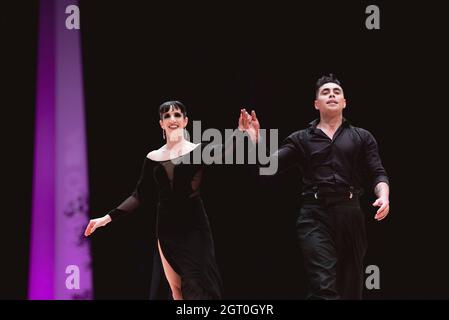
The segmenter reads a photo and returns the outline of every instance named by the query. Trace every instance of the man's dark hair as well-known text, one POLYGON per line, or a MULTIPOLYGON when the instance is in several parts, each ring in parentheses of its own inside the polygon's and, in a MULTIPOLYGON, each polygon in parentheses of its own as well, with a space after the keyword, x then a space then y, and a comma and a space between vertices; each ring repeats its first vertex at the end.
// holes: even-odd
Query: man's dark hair
POLYGON ((320 87, 329 82, 334 83, 340 86, 342 86, 340 82, 335 76, 335 75, 331 73, 328 76, 324 75, 316 81, 316 94, 318 94, 318 91, 320 87))

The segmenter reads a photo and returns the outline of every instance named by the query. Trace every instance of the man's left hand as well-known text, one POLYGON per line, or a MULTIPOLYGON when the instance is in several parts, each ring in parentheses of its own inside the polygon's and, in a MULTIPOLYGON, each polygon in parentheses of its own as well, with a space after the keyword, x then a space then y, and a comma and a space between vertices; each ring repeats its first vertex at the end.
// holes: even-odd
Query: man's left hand
POLYGON ((383 219, 388 215, 389 211, 389 200, 386 198, 378 198, 373 204, 374 207, 380 207, 377 211, 375 216, 374 218, 379 221, 383 219))

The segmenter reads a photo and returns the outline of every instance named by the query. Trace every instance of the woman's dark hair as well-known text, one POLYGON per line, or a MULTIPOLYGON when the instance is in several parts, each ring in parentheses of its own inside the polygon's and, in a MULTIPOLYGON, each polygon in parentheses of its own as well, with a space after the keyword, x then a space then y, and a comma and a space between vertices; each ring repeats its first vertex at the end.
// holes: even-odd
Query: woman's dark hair
POLYGON ((185 118, 187 115, 187 110, 184 104, 179 101, 168 101, 166 102, 165 102, 159 106, 159 114, 161 119, 162 117, 162 115, 167 112, 173 107, 174 110, 179 110, 183 115, 185 118))
POLYGON ((334 83, 340 86, 342 86, 341 85, 340 81, 336 78, 334 74, 330 73, 329 76, 324 75, 316 81, 316 94, 318 94, 318 91, 320 87, 329 82, 334 83))

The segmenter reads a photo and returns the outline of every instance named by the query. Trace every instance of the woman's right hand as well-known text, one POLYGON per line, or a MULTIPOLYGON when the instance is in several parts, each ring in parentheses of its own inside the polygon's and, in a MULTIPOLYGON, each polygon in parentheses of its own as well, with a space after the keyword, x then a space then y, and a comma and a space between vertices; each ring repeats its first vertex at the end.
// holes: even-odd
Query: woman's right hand
POLYGON ((85 230, 84 234, 86 237, 90 235, 99 227, 105 226, 107 224, 111 221, 111 217, 109 215, 105 215, 104 217, 99 218, 90 220, 89 224, 88 225, 85 230))
POLYGON ((246 131, 249 136, 253 142, 253 143, 257 143, 258 141, 259 136, 260 124, 257 118, 255 111, 251 111, 251 114, 248 113, 245 108, 240 110, 240 115, 239 119, 238 128, 241 131, 246 131))

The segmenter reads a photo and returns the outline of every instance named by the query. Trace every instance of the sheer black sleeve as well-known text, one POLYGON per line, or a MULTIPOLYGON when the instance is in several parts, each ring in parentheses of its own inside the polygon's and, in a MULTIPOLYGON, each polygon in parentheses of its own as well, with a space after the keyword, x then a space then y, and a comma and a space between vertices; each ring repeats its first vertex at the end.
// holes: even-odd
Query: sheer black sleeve
POLYGON ((140 176, 135 189, 133 193, 117 207, 112 210, 108 213, 113 221, 127 214, 131 213, 141 206, 144 202, 148 195, 151 176, 150 161, 145 157, 140 176))

